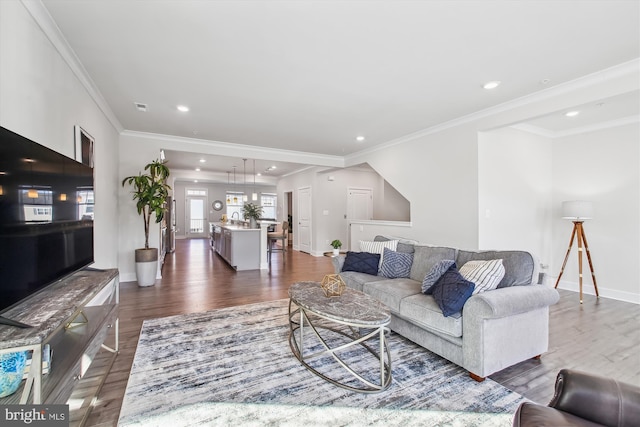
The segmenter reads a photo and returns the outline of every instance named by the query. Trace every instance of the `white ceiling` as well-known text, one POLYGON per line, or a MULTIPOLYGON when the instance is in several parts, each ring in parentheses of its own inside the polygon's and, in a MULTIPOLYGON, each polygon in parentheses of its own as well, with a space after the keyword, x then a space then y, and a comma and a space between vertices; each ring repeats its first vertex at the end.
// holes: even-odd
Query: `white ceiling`
MULTIPOLYGON (((329 155, 344 156, 640 57, 640 2, 607 0, 503 1, 287 1, 42 0, 47 9, 124 129, 231 143, 329 155), (497 79, 503 83, 493 91, 481 89, 484 82, 497 79), (148 103, 148 112, 137 112, 133 102, 148 103), (191 107, 187 114, 175 110, 178 103, 191 107), (356 142, 356 135, 365 135, 365 142, 356 142)), ((571 122, 562 117, 539 118, 530 125, 553 132, 566 131, 567 127, 637 115, 638 93, 629 98, 612 100, 571 122)), ((243 164, 239 159, 221 161, 225 177, 230 163, 243 164)), ((301 166, 290 164, 290 171, 301 166)))

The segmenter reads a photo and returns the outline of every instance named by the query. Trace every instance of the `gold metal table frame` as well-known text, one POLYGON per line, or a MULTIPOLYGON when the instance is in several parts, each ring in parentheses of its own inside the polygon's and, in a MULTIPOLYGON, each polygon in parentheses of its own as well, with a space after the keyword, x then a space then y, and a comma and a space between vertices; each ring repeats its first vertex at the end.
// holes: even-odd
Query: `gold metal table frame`
POLYGON ((375 393, 383 391, 390 385, 392 379, 391 368, 391 356, 386 337, 389 321, 383 322, 375 326, 363 322, 339 320, 318 313, 310 309, 305 309, 290 299, 289 306, 289 324, 290 328, 289 339, 290 347, 294 355, 301 363, 305 367, 316 375, 333 384, 352 391, 364 393, 375 393), (355 345, 360 345, 370 353, 379 362, 380 376, 380 383, 376 384, 368 380, 351 368, 337 353, 355 345), (342 383, 325 375, 309 365, 306 361, 329 355, 354 377, 365 385, 357 387, 342 383), (317 337, 324 349, 311 354, 304 354, 304 341, 305 325, 313 332, 313 336, 317 337), (352 340, 333 349, 321 335, 319 329, 328 330, 341 335, 352 340), (324 325, 313 324, 309 314, 332 323, 348 326, 352 334, 324 325), (379 348, 377 352, 366 342, 377 336, 379 340, 379 348), (361 329, 372 330, 362 336, 361 329))

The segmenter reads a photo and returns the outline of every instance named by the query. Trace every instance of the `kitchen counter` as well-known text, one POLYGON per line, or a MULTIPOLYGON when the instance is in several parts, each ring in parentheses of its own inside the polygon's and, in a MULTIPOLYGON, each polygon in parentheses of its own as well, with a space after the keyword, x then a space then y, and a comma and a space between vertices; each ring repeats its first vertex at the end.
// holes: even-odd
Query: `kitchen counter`
POLYGON ((247 227, 243 221, 229 221, 225 223, 219 222, 214 222, 210 223, 210 240, 212 249, 217 253, 233 268, 238 271, 246 270, 265 269, 269 267, 266 261, 266 231, 268 225, 261 222, 261 227, 253 229, 247 227))

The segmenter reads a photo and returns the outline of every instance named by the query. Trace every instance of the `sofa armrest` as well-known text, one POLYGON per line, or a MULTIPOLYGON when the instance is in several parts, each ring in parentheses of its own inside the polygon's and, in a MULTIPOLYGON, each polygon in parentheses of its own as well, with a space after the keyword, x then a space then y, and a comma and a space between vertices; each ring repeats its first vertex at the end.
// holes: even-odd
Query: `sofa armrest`
POLYGON ((334 266, 334 273, 337 274, 341 272, 344 264, 345 258, 346 257, 341 255, 339 256, 335 256, 331 257, 333 268, 334 266))
POLYGON ((589 374, 582 372, 566 369, 562 369, 557 376, 554 396, 549 406, 562 411, 567 412, 592 422, 608 426, 640 426, 640 387, 619 382, 613 379, 589 374))
POLYGON ((555 289, 542 285, 532 285, 523 286, 515 286, 497 289, 473 295, 464 305, 463 314, 465 318, 469 316, 485 318, 500 318, 527 312, 533 310, 550 306, 558 302, 559 298, 559 294, 555 289))

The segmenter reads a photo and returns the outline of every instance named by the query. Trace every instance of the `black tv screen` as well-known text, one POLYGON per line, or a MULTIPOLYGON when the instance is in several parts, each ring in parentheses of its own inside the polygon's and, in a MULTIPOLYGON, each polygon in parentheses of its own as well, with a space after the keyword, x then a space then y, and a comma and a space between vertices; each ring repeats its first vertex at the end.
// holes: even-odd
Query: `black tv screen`
POLYGON ((94 262, 93 217, 94 198, 93 183, 93 169, 0 126, 0 313, 62 278, 94 262))

